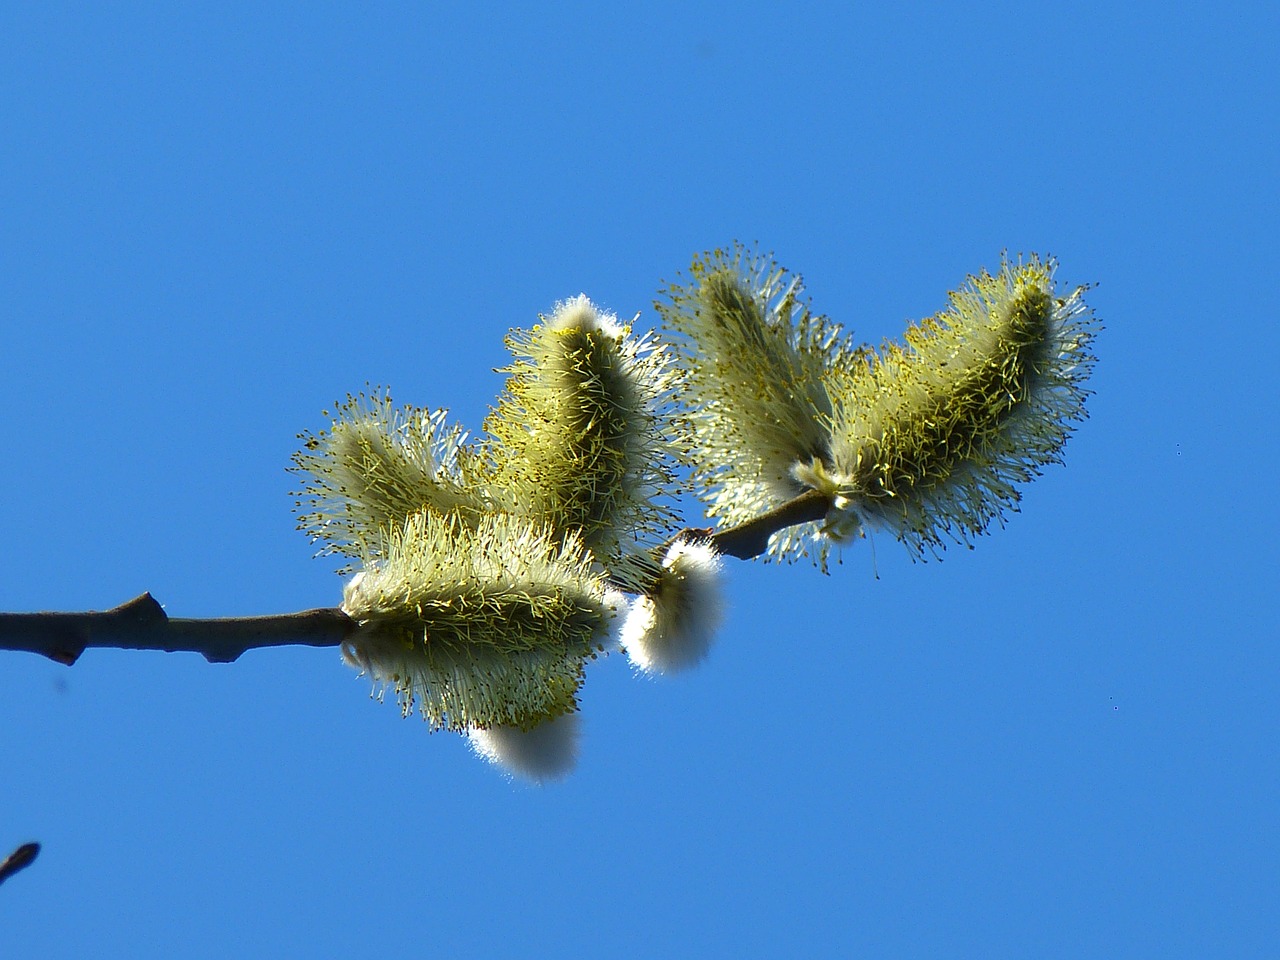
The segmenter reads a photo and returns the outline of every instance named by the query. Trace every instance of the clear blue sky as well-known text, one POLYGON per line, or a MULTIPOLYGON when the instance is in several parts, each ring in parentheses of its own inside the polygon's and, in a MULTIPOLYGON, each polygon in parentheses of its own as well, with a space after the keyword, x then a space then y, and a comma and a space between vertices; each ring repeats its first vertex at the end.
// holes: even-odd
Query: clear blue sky
POLYGON ((873 343, 945 305, 945 292, 1007 250, 1056 254, 1063 283, 1097 282, 1090 299, 1105 322, 1090 419, 1003 531, 924 565, 886 538, 848 551, 833 573, 739 563, 729 568, 731 613, 708 663, 676 680, 640 680, 617 656, 593 667, 585 692, 585 752, 573 778, 542 789, 509 782, 464 745, 377 701, 333 651, 291 647, 212 667, 196 656, 90 651, 71 670, 28 654, 0 653, 0 848, 41 840, 38 863, 0 888, 0 942, 12 957, 564 957, 1272 958, 1280 947, 1280 651, 1276 608, 1277 538, 1277 14, 1275 4, 738 4, 644 4, 638 13, 599 12, 602 5, 404 6, 6 4, 0 12, 0 422, 3 426, 1 610, 102 609, 149 589, 176 617, 273 613, 336 604, 341 583, 292 525, 288 456, 332 400, 372 382, 477 427, 501 384, 502 334, 579 291, 647 327, 656 290, 700 249, 754 240, 804 275, 816 306, 873 343))

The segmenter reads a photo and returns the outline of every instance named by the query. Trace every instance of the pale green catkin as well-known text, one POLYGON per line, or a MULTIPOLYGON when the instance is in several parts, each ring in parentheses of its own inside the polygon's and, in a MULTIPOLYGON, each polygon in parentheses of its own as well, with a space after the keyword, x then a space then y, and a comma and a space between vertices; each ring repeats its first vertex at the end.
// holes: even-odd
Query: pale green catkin
POLYGON ((575 535, 562 536, 525 518, 502 514, 484 515, 474 527, 459 518, 424 509, 385 537, 385 557, 367 561, 364 570, 348 584, 342 609, 363 627, 349 643, 346 656, 380 683, 395 690, 406 713, 416 705, 433 727, 460 730, 501 725, 528 727, 575 709, 584 660, 599 652, 615 612, 602 576, 592 569, 591 558, 575 535))
MULTIPOLYGON (((846 344, 840 328, 802 302, 803 285, 770 260, 738 246, 694 258, 688 282, 671 284, 656 306, 674 340, 677 359, 686 376, 679 398, 697 440, 691 452, 694 478, 707 501, 709 514, 728 526, 747 521, 805 490, 792 474, 793 464, 829 458, 829 422, 833 411, 825 383, 830 368, 850 363, 861 354, 846 344)), ((809 523, 773 536, 771 555, 793 557, 804 551, 809 541, 819 559, 825 556, 825 542, 810 542, 818 527, 809 523)))
POLYGON ((836 369, 828 385, 833 401, 831 458, 796 467, 809 485, 832 492, 846 529, 865 521, 886 527, 916 551, 938 548, 946 538, 966 543, 1019 503, 1017 485, 1038 476, 1041 466, 1057 461, 1074 422, 1085 417, 1083 383, 1095 361, 1088 349, 1096 327, 1078 289, 1065 298, 1056 297, 1053 283, 1054 261, 1030 257, 1025 262, 1005 263, 995 275, 983 272, 951 295, 948 310, 909 329, 903 345, 887 343, 878 355, 867 354, 859 367, 836 369))
POLYGON ((510 376, 497 406, 486 421, 495 469, 494 480, 520 512, 543 521, 561 533, 574 532, 606 568, 629 569, 625 556, 669 531, 674 521, 668 500, 675 488, 674 470, 681 454, 681 440, 668 413, 671 378, 666 350, 649 340, 634 341, 612 316, 599 313, 584 296, 561 304, 554 315, 529 331, 514 331, 506 342, 517 359, 506 371, 510 376))
POLYGON ((446 410, 429 411, 408 406, 396 408, 387 392, 376 390, 369 395, 356 394, 335 405, 332 426, 318 434, 302 433, 304 448, 293 456, 293 470, 310 478, 297 495, 298 527, 323 544, 322 554, 340 554, 350 557, 381 556, 381 541, 387 530, 398 526, 409 515, 425 507, 441 513, 477 517, 491 498, 479 482, 484 470, 475 449, 466 444, 466 433, 459 427, 446 424, 446 410))

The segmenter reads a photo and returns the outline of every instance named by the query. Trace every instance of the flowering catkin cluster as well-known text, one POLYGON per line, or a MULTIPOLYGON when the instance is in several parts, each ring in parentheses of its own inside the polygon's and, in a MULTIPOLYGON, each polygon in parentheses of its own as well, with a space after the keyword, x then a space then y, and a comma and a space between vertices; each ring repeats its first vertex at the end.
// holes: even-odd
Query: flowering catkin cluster
POLYGON ((968 279, 943 311, 877 351, 854 343, 803 300, 801 281, 739 246, 695 258, 688 281, 670 286, 658 308, 670 333, 670 345, 632 331, 582 296, 561 303, 543 322, 506 339, 514 358, 504 390, 475 441, 438 411, 395 406, 384 391, 338 403, 328 430, 305 435, 293 468, 309 478, 298 499, 299 524, 326 553, 349 557, 343 609, 360 627, 343 648, 344 658, 437 728, 464 732, 480 754, 536 781, 567 772, 576 753, 578 696, 589 661, 620 646, 642 673, 676 673, 704 659, 722 615, 716 541, 736 532, 680 531, 670 503, 688 473, 723 528, 742 527, 759 546, 724 548, 744 557, 763 547, 762 518, 769 523, 768 553, 781 559, 811 554, 824 568, 828 551, 874 526, 889 530, 918 554, 976 536, 1018 504, 1018 488, 1059 457, 1073 422, 1082 418, 1095 324, 1079 289, 1063 297, 1054 292, 1054 261, 1032 257, 968 279), (817 519, 774 530, 778 516, 817 519))
POLYGON ((878 352, 845 339, 838 327, 800 302, 801 281, 740 247, 695 258, 688 283, 671 285, 658 308, 673 331, 687 395, 685 405, 699 439, 694 470, 712 515, 734 525, 812 489, 826 496, 829 507, 826 519, 777 532, 770 540, 770 555, 791 559, 807 553, 824 565, 830 545, 849 542, 870 525, 888 529, 917 553, 941 547, 946 539, 967 542, 1018 505, 1017 484, 1033 479, 1044 465, 1057 461, 1074 421, 1084 418, 1085 382, 1094 361, 1088 350, 1096 325, 1079 289, 1059 297, 1052 283, 1056 262, 1032 257, 968 279, 943 312, 908 329, 903 345, 888 343, 878 352))
MULTIPOLYGON (((361 626, 343 648, 346 660, 395 693, 406 714, 416 708, 433 728, 467 733, 481 754, 537 779, 563 773, 573 761, 577 723, 564 719, 575 712, 587 662, 614 647, 631 605, 623 592, 676 595, 689 577, 689 563, 663 564, 667 551, 707 548, 660 544, 675 523, 669 506, 683 444, 669 399, 674 368, 653 338, 636 339, 615 319, 581 296, 563 303, 537 327, 512 333, 507 342, 515 357, 504 392, 485 424, 489 436, 474 443, 443 412, 396 407, 384 391, 338 403, 329 429, 303 438, 294 468, 310 478, 298 500, 300 526, 327 552, 352 558, 342 609, 361 626)), ((633 650, 643 650, 648 631, 631 627, 633 650)), ((678 638, 680 630, 667 622, 663 629, 678 638)))

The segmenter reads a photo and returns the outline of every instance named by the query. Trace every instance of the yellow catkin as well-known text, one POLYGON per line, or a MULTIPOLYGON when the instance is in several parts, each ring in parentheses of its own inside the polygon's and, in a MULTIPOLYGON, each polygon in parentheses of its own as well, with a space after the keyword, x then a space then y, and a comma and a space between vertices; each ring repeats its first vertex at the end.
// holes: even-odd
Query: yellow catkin
POLYGON ((584 660, 599 650, 614 614, 602 577, 592 569, 590 557, 576 537, 562 537, 519 516, 487 514, 473 527, 458 517, 422 510, 386 538, 386 557, 370 564, 348 584, 342 609, 363 625, 346 650, 347 658, 378 682, 394 689, 406 712, 416 706, 434 727, 460 730, 497 725, 528 727, 575 709, 584 660))
POLYGON ((612 569, 635 541, 651 541, 670 530, 673 520, 666 498, 675 490, 674 469, 680 455, 679 434, 668 415, 670 376, 665 350, 650 341, 634 341, 613 316, 599 312, 584 296, 562 303, 553 316, 531 330, 513 332, 507 342, 518 361, 506 370, 510 375, 503 394, 485 426, 493 439, 496 484, 502 487, 515 508, 563 533, 574 531, 600 562, 612 569))
POLYGON ((1032 257, 1021 263, 1005 263, 996 274, 980 273, 950 297, 949 309, 908 329, 903 345, 887 343, 880 353, 832 378, 832 455, 824 467, 847 512, 887 528, 918 551, 942 545, 944 538, 967 542, 1016 506, 1020 496, 1017 487, 1038 475, 1042 466, 1057 460, 1074 422, 1084 417, 1084 381, 1094 361, 1088 350, 1095 326, 1078 290, 1063 299, 1054 294, 1054 262, 1032 257))

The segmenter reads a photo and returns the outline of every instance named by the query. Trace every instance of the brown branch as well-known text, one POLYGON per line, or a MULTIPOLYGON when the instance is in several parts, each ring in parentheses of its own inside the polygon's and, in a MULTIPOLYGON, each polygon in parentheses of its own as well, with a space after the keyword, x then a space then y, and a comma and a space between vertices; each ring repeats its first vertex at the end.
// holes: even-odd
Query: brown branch
POLYGON ((210 662, 232 662, 249 649, 282 645, 337 646, 357 627, 355 621, 336 608, 323 608, 282 615, 217 619, 193 619, 169 618, 156 600, 147 592, 111 610, 67 613, 0 614, 0 649, 30 651, 71 666, 87 648, 103 648, 198 652, 210 662))
POLYGON ((830 506, 829 497, 815 490, 809 490, 766 513, 736 526, 715 532, 708 537, 715 550, 724 555, 746 560, 763 554, 768 548, 768 541, 771 535, 791 526, 824 519, 830 506))
MULTIPOLYGON (((321 647, 337 646, 355 631, 357 623, 337 608, 323 608, 282 615, 215 619, 169 618, 159 603, 147 592, 111 610, 74 613, 46 612, 20 614, 0 613, 0 649, 33 652, 67 665, 73 664, 87 648, 100 648, 198 652, 211 662, 232 662, 248 650, 271 646, 298 645, 321 647)), ((790 526, 823 519, 830 505, 827 496, 810 490, 749 521, 714 533, 711 529, 690 529, 682 535, 708 539, 720 554, 748 560, 766 551, 770 535, 790 526)))
POLYGON ((0 884, 9 878, 32 863, 40 851, 40 844, 32 842, 21 845, 0 864, 0 884))

